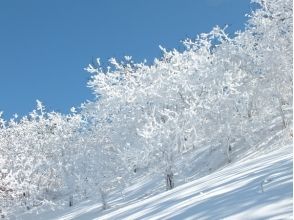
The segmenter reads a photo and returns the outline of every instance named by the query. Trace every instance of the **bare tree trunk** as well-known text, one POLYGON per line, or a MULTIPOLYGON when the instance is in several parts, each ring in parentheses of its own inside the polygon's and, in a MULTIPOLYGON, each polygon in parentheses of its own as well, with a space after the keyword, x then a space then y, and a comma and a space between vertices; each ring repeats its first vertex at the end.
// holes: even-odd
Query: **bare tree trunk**
POLYGON ((73 195, 70 195, 69 198, 69 207, 73 206, 73 195))
POLYGON ((231 154, 232 148, 230 142, 230 138, 231 140, 230 136, 228 137, 227 138, 227 144, 226 151, 227 155, 228 163, 231 163, 231 154))
POLYGON ((102 208, 104 210, 105 210, 110 207, 109 206, 107 203, 107 195, 105 191, 100 187, 99 189, 101 198, 102 208))
POLYGON ((279 109, 282 120, 283 128, 286 128, 287 126, 284 112, 282 108, 283 102, 282 104, 282 100, 279 96, 278 98, 279 104, 279 109))
POLYGON ((167 170, 165 180, 166 178, 166 190, 170 190, 174 188, 174 175, 171 169, 171 168, 170 166, 167 170))

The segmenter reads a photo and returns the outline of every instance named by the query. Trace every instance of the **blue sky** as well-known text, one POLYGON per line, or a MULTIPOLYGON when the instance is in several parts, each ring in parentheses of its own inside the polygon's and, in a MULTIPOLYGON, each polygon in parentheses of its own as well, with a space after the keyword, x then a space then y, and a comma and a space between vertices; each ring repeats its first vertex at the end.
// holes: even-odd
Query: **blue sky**
POLYGON ((188 37, 193 39, 197 34, 210 31, 213 26, 218 25, 222 27, 226 24, 230 25, 229 32, 233 33, 237 30, 243 30, 246 19, 244 15, 252 10, 249 0, 46 0, 0 0, 0 9, 0 111, 4 111, 4 118, 10 118, 14 112, 24 116, 34 109, 37 98, 46 104, 47 109, 67 113, 72 106, 78 106, 83 102, 94 98, 86 84, 89 78, 89 74, 83 70, 93 58, 100 57, 102 62, 106 63, 109 58, 114 57, 119 59, 126 55, 130 55, 138 62, 145 58, 151 63, 155 57, 160 57, 159 44, 169 49, 182 47, 180 41, 188 37))

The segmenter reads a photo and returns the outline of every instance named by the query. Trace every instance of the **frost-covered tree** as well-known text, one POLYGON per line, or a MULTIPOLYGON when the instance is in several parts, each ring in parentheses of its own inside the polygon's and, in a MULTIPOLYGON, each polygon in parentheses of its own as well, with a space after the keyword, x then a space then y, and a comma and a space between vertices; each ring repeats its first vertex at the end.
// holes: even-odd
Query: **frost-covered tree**
POLYGON ((98 98, 96 104, 91 106, 92 114, 109 123, 104 127, 110 127, 107 136, 116 149, 123 153, 126 149, 145 155, 149 167, 155 166, 164 174, 168 189, 173 188, 174 184, 172 178, 176 163, 183 153, 208 146, 218 146, 218 151, 224 155, 224 161, 231 162, 233 153, 238 151, 235 147, 239 142, 252 147, 259 144, 253 134, 258 130, 264 130, 269 126, 266 122, 275 117, 280 116, 283 127, 287 126, 288 120, 286 110, 292 108, 292 16, 291 1, 256 1, 262 6, 251 15, 245 32, 237 32, 235 37, 231 37, 222 29, 217 27, 207 34, 202 34, 195 40, 185 40, 186 51, 180 52, 175 50, 169 51, 161 47, 163 53, 163 57, 150 66, 143 64, 134 64, 129 56, 122 63, 111 58, 111 63, 115 68, 108 67, 105 71, 102 67, 89 66, 87 70, 94 74, 89 84, 98 98), (127 146, 135 146, 136 150, 127 146))
POLYGON ((10 208, 16 207, 30 209, 40 205, 49 204, 52 199, 74 184, 74 182, 67 183, 69 179, 68 171, 74 167, 74 159, 73 153, 75 145, 70 145, 71 140, 80 124, 81 120, 79 115, 64 116, 56 112, 47 113, 41 102, 37 101, 37 109, 33 111, 30 115, 24 117, 18 121, 15 119, 6 122, 2 119, 0 132, 1 170, 1 179, 0 183, 1 193, 1 207, 3 207, 3 212, 8 212, 10 208), (70 161, 64 162, 71 155, 70 161))

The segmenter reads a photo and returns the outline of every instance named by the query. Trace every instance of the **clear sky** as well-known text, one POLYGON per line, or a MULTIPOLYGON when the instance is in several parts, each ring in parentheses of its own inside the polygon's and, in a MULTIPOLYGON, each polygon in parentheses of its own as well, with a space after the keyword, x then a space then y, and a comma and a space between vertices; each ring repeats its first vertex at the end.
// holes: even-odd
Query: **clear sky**
POLYGON ((39 99, 46 105, 47 109, 67 113, 72 106, 78 106, 83 102, 94 98, 86 84, 89 74, 83 70, 93 58, 100 57, 102 62, 106 63, 109 58, 114 57, 119 59, 126 55, 130 55, 138 62, 145 58, 151 63, 155 57, 160 57, 159 44, 169 49, 182 47, 180 41, 188 37, 193 38, 198 34, 209 31, 217 24, 222 27, 226 24, 230 25, 229 32, 233 33, 237 30, 243 30, 246 19, 245 14, 253 10, 249 0, 46 0, 0 0, 0 111, 4 111, 4 118, 12 117, 12 113, 17 113, 21 116, 30 112, 35 106, 35 100, 39 99))

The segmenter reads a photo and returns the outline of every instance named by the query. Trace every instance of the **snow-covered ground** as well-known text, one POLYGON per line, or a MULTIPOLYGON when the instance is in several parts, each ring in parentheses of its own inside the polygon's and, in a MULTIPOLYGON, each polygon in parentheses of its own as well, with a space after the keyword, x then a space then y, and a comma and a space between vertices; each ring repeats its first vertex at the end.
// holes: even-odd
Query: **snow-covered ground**
POLYGON ((132 185, 125 190, 126 196, 123 200, 119 194, 111 195, 116 199, 112 199, 111 208, 105 211, 101 211, 101 206, 99 202, 91 200, 78 204, 74 207, 44 212, 36 216, 36 213, 20 216, 17 218, 26 219, 98 219, 112 220, 126 219, 130 220, 135 219, 243 219, 292 219, 293 191, 293 175, 292 145, 286 145, 275 149, 265 154, 263 150, 256 154, 249 155, 242 159, 208 175, 188 183, 179 186, 172 190, 148 197, 144 198, 144 194, 137 188, 148 189, 158 185, 155 180, 150 181, 146 186, 146 181, 142 181, 141 184, 132 185), (135 195, 131 195, 131 191, 135 191, 135 195))

